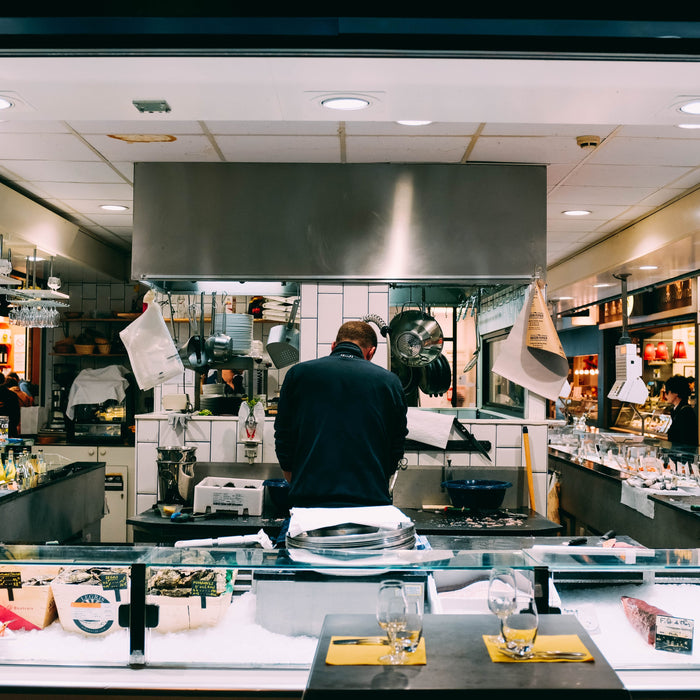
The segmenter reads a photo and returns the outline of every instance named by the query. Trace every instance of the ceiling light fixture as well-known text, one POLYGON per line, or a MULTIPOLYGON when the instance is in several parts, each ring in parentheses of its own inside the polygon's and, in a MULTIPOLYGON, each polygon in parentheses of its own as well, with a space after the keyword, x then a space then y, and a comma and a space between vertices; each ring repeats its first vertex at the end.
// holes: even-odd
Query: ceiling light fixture
POLYGON ((677 124, 678 128, 689 129, 700 129, 700 123, 684 123, 680 124, 677 124))
POLYGON ((423 126, 428 125, 434 123, 431 121, 409 120, 400 120, 395 123, 400 125, 407 126, 423 126))
POLYGON ((643 265, 639 267, 639 270, 651 270, 649 271, 657 270, 658 268, 658 266, 652 265, 643 265))
POLYGON ((600 283, 592 285, 595 288, 604 288, 612 286, 612 284, 610 283, 600 283))
POLYGON ((123 205, 109 204, 102 204, 104 205, 99 205, 101 209, 108 211, 124 211, 128 210, 128 207, 123 205))
POLYGON ((325 98, 321 102, 322 106, 331 109, 345 111, 352 111, 364 109, 370 106, 370 101, 364 97, 343 96, 325 98))
POLYGON ((0 96, 0 110, 11 108, 15 105, 14 104, 11 100, 6 97, 0 96))
POLYGON ((562 212, 562 213, 568 216, 585 216, 591 214, 591 210, 566 210, 562 212))
POLYGON ((679 109, 682 112, 688 114, 694 114, 696 115, 700 114, 700 99, 695 99, 680 106, 679 109))

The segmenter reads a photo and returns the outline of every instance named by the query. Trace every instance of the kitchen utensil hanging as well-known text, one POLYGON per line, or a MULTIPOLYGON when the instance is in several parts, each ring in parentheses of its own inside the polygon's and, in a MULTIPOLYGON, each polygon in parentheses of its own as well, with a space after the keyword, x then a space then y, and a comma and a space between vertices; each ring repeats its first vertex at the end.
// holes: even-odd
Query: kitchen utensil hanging
POLYGON ((394 359, 411 367, 421 367, 429 364, 441 355, 443 344, 443 334, 438 322, 422 309, 403 310, 397 314, 387 326, 379 316, 369 315, 363 317, 363 321, 367 322, 371 321, 378 325, 382 335, 389 338, 391 353, 394 359))
POLYGON ((277 369, 283 368, 299 361, 299 331, 293 326, 299 303, 298 298, 293 304, 288 323, 286 325, 274 326, 269 333, 266 348, 272 362, 277 369))

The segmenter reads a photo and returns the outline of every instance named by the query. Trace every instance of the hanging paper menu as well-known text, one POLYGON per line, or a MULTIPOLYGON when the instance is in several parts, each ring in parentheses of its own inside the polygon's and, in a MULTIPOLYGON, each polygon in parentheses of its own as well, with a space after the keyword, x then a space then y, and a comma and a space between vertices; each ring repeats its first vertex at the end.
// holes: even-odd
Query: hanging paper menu
POLYGON ((556 400, 564 392, 568 373, 568 362, 548 311, 540 283, 531 284, 530 292, 493 367, 494 372, 550 400, 556 400))

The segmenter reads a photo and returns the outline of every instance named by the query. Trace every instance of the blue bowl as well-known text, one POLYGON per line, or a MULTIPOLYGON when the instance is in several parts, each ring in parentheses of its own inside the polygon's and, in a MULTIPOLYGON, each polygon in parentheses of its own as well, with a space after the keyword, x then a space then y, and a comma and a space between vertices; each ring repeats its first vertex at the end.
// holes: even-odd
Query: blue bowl
POLYGON ((453 506, 470 508, 480 510, 496 510, 501 506, 507 489, 512 486, 512 482, 494 480, 475 479, 471 480, 453 480, 442 482, 442 486, 447 489, 453 506))

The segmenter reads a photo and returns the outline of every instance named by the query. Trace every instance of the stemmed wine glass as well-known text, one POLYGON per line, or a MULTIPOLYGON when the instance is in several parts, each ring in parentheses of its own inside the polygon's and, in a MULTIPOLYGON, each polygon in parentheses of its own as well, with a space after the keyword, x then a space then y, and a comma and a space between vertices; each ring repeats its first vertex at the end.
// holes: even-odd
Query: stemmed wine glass
POLYGON ((399 631, 398 635, 400 643, 404 652, 411 653, 416 652, 422 636, 423 624, 423 604, 422 587, 415 593, 409 592, 410 585, 406 585, 404 589, 405 592, 407 613, 405 629, 399 631))
POLYGON ((515 610, 516 603, 517 589, 514 570, 510 568, 493 568, 490 574, 488 592, 488 606, 491 612, 495 614, 499 619, 500 623, 500 633, 496 640, 500 643, 505 643, 504 629, 503 629, 505 618, 515 610))
POLYGON ((517 592, 516 605, 503 621, 502 632, 506 641, 506 647, 524 659, 532 654, 538 628, 538 614, 533 591, 521 591, 517 592))
POLYGON ((402 648, 402 643, 397 636, 400 630, 405 629, 407 620, 407 607, 403 584, 400 580, 389 580, 381 582, 378 594, 376 615, 379 626, 387 632, 390 649, 389 654, 380 657, 379 661, 390 664, 402 664, 406 658, 402 648))

